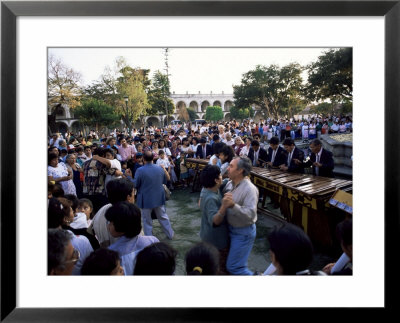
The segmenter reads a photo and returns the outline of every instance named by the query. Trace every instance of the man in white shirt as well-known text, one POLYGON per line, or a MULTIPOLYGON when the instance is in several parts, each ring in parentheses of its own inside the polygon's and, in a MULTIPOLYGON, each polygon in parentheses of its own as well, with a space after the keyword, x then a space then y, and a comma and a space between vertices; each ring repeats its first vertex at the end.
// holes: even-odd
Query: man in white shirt
POLYGON ((225 139, 222 140, 222 142, 223 142, 227 145, 231 146, 234 145, 235 142, 234 141, 232 138, 231 134, 232 133, 229 132, 225 133, 225 139))

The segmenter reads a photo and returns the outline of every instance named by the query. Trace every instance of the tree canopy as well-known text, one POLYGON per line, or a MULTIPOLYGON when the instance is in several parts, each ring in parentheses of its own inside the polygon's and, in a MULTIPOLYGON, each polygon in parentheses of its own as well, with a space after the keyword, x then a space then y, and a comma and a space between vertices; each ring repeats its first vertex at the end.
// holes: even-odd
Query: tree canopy
POLYGON ((342 48, 340 49, 332 49, 319 56, 318 60, 312 63, 307 66, 308 74, 308 82, 305 90, 308 100, 316 102, 322 101, 328 99, 333 102, 340 103, 352 101, 353 80, 352 79, 352 48, 342 48))
POLYGON ((277 118, 281 115, 293 115, 292 107, 303 101, 302 88, 303 90, 301 74, 304 69, 297 63, 293 63, 281 68, 276 65, 265 66, 257 65, 255 69, 243 74, 242 80, 240 85, 234 85, 234 94, 235 106, 242 109, 254 105, 260 106, 262 110, 266 112, 268 116, 277 118))
POLYGON ((49 105, 55 106, 58 104, 63 104, 68 105, 72 110, 80 104, 80 99, 82 92, 80 84, 81 78, 81 74, 75 71, 64 64, 63 64, 61 60, 50 54, 48 61, 48 101, 49 105))
POLYGON ((156 115, 160 113, 166 114, 166 110, 169 117, 174 111, 174 106, 173 101, 169 98, 170 92, 170 87, 169 80, 167 75, 163 74, 159 71, 156 71, 153 76, 152 83, 148 95, 148 99, 150 107, 147 111, 147 115, 156 115))
POLYGON ((75 109, 75 115, 79 120, 82 124, 98 130, 102 127, 107 127, 111 125, 116 124, 120 121, 119 115, 115 113, 115 110, 112 106, 108 105, 102 101, 92 98, 90 98, 83 101, 80 106, 75 109))
POLYGON ((206 110, 205 119, 209 121, 218 121, 223 119, 224 117, 224 115, 221 107, 219 106, 208 106, 206 110))

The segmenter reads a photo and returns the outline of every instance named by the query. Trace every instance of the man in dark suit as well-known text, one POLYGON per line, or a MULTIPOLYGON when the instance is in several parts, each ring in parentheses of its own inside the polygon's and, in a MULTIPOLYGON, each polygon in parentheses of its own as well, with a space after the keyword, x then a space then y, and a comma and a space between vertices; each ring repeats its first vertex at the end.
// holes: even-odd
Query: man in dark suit
POLYGON ((287 157, 285 153, 285 151, 279 144, 279 138, 275 136, 270 139, 269 144, 267 161, 267 165, 271 167, 278 167, 283 164, 285 163, 287 157))
POLYGON ((304 162, 304 167, 312 167, 314 175, 328 177, 333 177, 334 162, 332 153, 322 147, 322 143, 319 139, 314 139, 311 143, 309 147, 312 153, 309 160, 305 163, 304 162))
POLYGON ((290 138, 286 138, 283 142, 284 149, 286 150, 286 159, 284 164, 280 165, 280 169, 286 171, 296 173, 303 173, 303 165, 304 155, 303 151, 302 151, 295 146, 294 141, 290 138))
POLYGON ((200 141, 200 145, 198 145, 196 152, 196 158, 205 159, 209 159, 212 155, 213 154, 211 145, 207 144, 207 142, 205 138, 201 138, 200 141))
POLYGON ((251 147, 249 150, 248 158, 249 157, 252 163, 252 165, 258 167, 262 167, 267 161, 267 153, 264 149, 260 147, 260 143, 256 140, 251 141, 251 147))
POLYGON ((163 230, 169 239, 173 239, 174 233, 168 216, 166 213, 165 203, 166 199, 163 184, 167 184, 167 178, 166 174, 168 174, 161 166, 153 164, 153 153, 147 150, 144 154, 144 166, 137 169, 134 179, 134 185, 137 190, 137 197, 136 204, 141 210, 144 235, 152 235, 152 222, 151 213, 154 211, 158 220, 162 226, 163 230))

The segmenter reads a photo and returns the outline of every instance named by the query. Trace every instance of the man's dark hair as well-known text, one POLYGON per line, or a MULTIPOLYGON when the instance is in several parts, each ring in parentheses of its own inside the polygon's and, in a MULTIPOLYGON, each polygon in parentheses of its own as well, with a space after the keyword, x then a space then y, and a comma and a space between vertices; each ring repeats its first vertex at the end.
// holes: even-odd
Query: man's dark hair
POLYGON ((275 136, 273 137, 271 137, 270 141, 269 139, 269 143, 275 145, 279 144, 279 138, 275 136))
POLYGON ((58 229, 48 229, 48 274, 50 274, 52 270, 56 269, 65 270, 66 252, 66 248, 71 240, 71 236, 69 232, 64 230, 58 229))
POLYGON ((177 251, 167 244, 163 242, 158 242, 150 245, 146 247, 138 253, 137 257, 134 271, 134 275, 173 275, 174 271, 175 271, 177 251))
POLYGON ((105 216, 108 221, 113 222, 114 227, 117 232, 123 233, 126 237, 131 238, 135 237, 140 233, 142 228, 141 223, 141 212, 139 208, 134 204, 125 201, 123 202, 118 202, 110 207, 106 212, 105 216))
POLYGON ((219 178, 221 172, 219 167, 215 165, 208 165, 201 171, 200 176, 200 182, 203 187, 208 188, 214 187, 216 185, 215 180, 219 178))
POLYGON ((282 267, 283 273, 285 275, 294 275, 299 271, 306 270, 311 263, 313 258, 313 247, 310 239, 301 228, 293 224, 287 223, 280 227, 275 229, 269 234, 268 239, 271 251, 274 252, 276 259, 282 267))
POLYGON ((110 203, 114 205, 118 202, 126 201, 127 197, 132 194, 134 188, 134 184, 129 180, 124 178, 119 178, 121 179, 114 179, 108 182, 106 187, 108 199, 110 203))
POLYGON ((214 143, 212 147, 213 149, 213 154, 219 154, 224 146, 225 146, 225 143, 219 142, 215 143, 214 143))
POLYGON ((207 143, 207 141, 203 136, 200 140, 200 144, 205 143, 207 143))
POLYGON ((112 271, 116 268, 119 260, 119 256, 118 252, 107 248, 99 248, 91 253, 85 260, 82 267, 81 271, 81 275, 110 275, 112 271))
POLYGON ((213 137, 213 141, 221 140, 220 139, 220 138, 218 134, 214 134, 213 137))
POLYGON ((259 147, 260 145, 260 143, 256 140, 252 140, 251 145, 252 146, 254 146, 259 147))
POLYGON ((294 145, 294 141, 290 138, 286 138, 283 142, 283 145, 291 146, 294 145))
POLYGON ((224 145, 221 150, 220 153, 225 154, 223 155, 227 156, 226 162, 230 163, 234 157, 235 155, 235 153, 232 147, 228 145, 224 145))
POLYGON ((319 139, 315 139, 310 143, 314 146, 321 146, 322 144, 322 143, 319 139))
POLYGON ((105 148, 101 147, 97 147, 93 152, 92 154, 95 155, 97 155, 101 157, 104 157, 105 153, 105 148))

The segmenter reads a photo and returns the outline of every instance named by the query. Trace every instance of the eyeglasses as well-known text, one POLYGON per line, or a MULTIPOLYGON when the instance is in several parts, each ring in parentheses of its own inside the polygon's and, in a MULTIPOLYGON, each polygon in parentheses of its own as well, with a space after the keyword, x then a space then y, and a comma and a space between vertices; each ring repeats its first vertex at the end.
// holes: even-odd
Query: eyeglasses
POLYGON ((72 256, 72 259, 65 262, 65 264, 73 263, 74 265, 80 258, 80 254, 79 250, 78 250, 74 248, 72 256))

